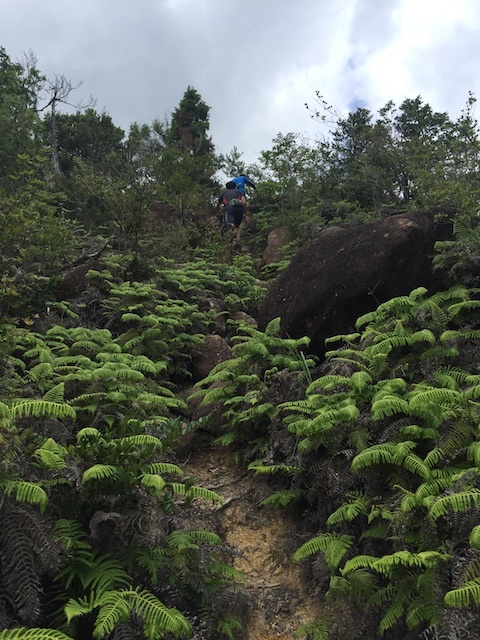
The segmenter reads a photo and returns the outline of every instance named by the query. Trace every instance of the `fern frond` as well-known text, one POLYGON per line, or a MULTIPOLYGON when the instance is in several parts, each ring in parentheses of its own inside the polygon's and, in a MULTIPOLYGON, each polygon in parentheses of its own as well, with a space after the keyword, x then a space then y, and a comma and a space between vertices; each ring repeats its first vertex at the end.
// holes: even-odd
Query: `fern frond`
POLYGON ((372 569, 384 575, 388 576, 392 574, 396 566, 427 568, 436 566, 439 562, 449 560, 451 556, 433 551, 427 551, 415 553, 406 550, 402 550, 379 558, 371 565, 372 569))
POLYGON ((425 391, 421 391, 412 396, 409 402, 412 411, 420 410, 430 403, 438 405, 449 403, 463 404, 464 400, 461 392, 450 389, 442 388, 432 388, 425 391))
POLYGON ((214 446, 220 446, 227 447, 231 445, 236 439, 237 436, 236 436, 235 432, 229 432, 227 433, 222 435, 216 438, 213 442, 214 446))
POLYGON ((167 538, 169 546, 171 546, 177 549, 182 549, 203 544, 213 545, 217 545, 221 544, 221 538, 214 532, 204 529, 195 529, 193 530, 177 530, 172 532, 167 538))
POLYGON ((415 474, 418 475, 425 480, 429 480, 431 476, 431 471, 427 464, 418 456, 414 454, 407 454, 403 459, 401 463, 406 469, 415 474))
POLYGON ((376 556, 367 555, 363 554, 354 557, 347 561, 340 573, 344 576, 348 574, 352 571, 365 568, 371 568, 373 565, 379 558, 376 556))
POLYGON ((48 438, 39 449, 34 452, 33 456, 41 466, 47 469, 54 470, 64 469, 67 465, 65 458, 68 453, 67 449, 55 442, 52 438, 48 438))
POLYGON ((187 498, 187 500, 199 499, 203 499, 215 502, 222 502, 222 498, 216 493, 206 488, 195 486, 188 487, 184 484, 176 482, 171 482, 167 484, 175 494, 183 496, 187 498))
POLYGON ((329 640, 333 618, 329 615, 326 615, 321 618, 317 618, 316 620, 300 625, 294 634, 294 638, 306 637, 312 640, 329 640))
POLYGON ((439 622, 439 616, 438 609, 432 602, 426 602, 424 597, 420 594, 408 607, 407 612, 405 617, 405 621, 409 629, 412 629, 421 624, 425 623, 430 627, 439 622))
POLYGON ((89 589, 99 597, 115 588, 130 588, 132 580, 119 561, 107 554, 99 555, 95 551, 89 559, 91 567, 87 568, 85 572, 80 576, 84 589, 89 589))
POLYGON ((72 640, 74 639, 57 630, 42 628, 29 628, 19 627, 17 628, 0 631, 0 640, 72 640))
POLYGON ((361 514, 365 515, 367 514, 370 501, 364 493, 356 492, 348 496, 349 501, 340 506, 338 509, 329 516, 326 522, 330 525, 336 524, 343 521, 351 521, 361 514))
POLYGON ((41 362, 30 369, 28 375, 31 379, 38 383, 43 382, 47 380, 51 377, 54 370, 52 363, 48 362, 41 362))
POLYGON ((11 413, 13 418, 16 418, 28 416, 43 417, 60 418, 70 418, 75 419, 76 413, 72 407, 66 404, 48 401, 41 399, 29 400, 14 401, 11 406, 11 413))
POLYGON ((471 530, 469 538, 469 543, 473 549, 480 549, 480 525, 477 525, 471 530))
POLYGON ((367 605, 370 607, 378 607, 382 605, 386 602, 392 601, 397 594, 397 590, 395 585, 390 583, 386 586, 382 587, 371 593, 367 600, 367 605))
MULTIPOLYGON (((176 609, 170 609, 167 607, 151 593, 147 591, 135 590, 130 591, 118 592, 111 592, 110 603, 104 598, 104 606, 108 604, 110 607, 114 607, 116 598, 119 594, 127 601, 129 608, 142 618, 144 625, 144 630, 145 634, 149 640, 158 640, 159 636, 171 633, 176 637, 190 632, 190 624, 186 618, 176 609)), ((114 628, 107 625, 107 615, 105 615, 101 621, 97 618, 97 623, 95 627, 94 636, 97 640, 101 640, 107 634, 112 632, 114 628), (100 626, 100 622, 105 623, 100 626)))
POLYGON ((445 456, 445 452, 443 448, 439 447, 435 447, 425 456, 424 462, 429 469, 433 469, 437 465, 441 463, 445 456))
POLYGON ((93 427, 85 427, 78 432, 76 436, 77 440, 79 443, 84 439, 101 439, 102 435, 100 431, 93 427))
POLYGON ((86 540, 86 534, 79 523, 72 520, 60 519, 55 522, 52 535, 54 541, 62 544, 68 552, 69 551, 79 549, 90 549, 90 545, 86 540))
POLYGON ((242 411, 238 415, 238 422, 244 422, 248 420, 253 420, 261 417, 265 417, 270 420, 273 416, 276 408, 273 404, 269 403, 261 403, 242 411))
POLYGON ((43 400, 54 403, 59 404, 64 404, 64 396, 65 386, 63 382, 61 382, 46 392, 43 397, 43 400))
POLYGON ((469 607, 470 605, 474 605, 478 606, 480 603, 480 578, 476 578, 476 579, 466 582, 458 588, 447 592, 444 597, 444 602, 445 606, 458 608, 469 607))
POLYGON ((155 474, 161 474, 168 473, 175 474, 181 476, 185 475, 181 468, 176 465, 172 463, 162 462, 150 463, 152 464, 147 465, 146 469, 148 473, 155 474))
POLYGON ((372 383, 372 377, 369 372, 363 371, 355 371, 351 376, 348 384, 353 388, 359 391, 362 391, 372 383))
POLYGON ((377 421, 395 414, 402 414, 409 415, 409 403, 402 398, 392 395, 384 395, 381 399, 372 402, 371 412, 373 420, 377 421))
POLYGON ((225 399, 230 398, 236 388, 236 384, 231 384, 227 386, 213 388, 208 390, 203 399, 201 404, 204 406, 213 403, 219 402, 225 399))
POLYGON ((327 595, 330 598, 335 595, 346 595, 360 601, 365 601, 372 597, 377 581, 376 576, 366 569, 361 568, 350 572, 345 577, 341 576, 331 576, 329 588, 327 595))
POLYGON ((371 446, 358 454, 355 457, 352 461, 351 466, 352 470, 355 471, 374 465, 379 464, 393 463, 395 454, 395 445, 391 443, 383 443, 371 446))
POLYGON ((480 490, 472 487, 468 490, 439 497, 431 505, 429 511, 429 515, 434 521, 451 510, 455 512, 464 512, 474 507, 477 507, 480 499, 480 490))
POLYGON ((11 481, 6 481, 0 484, 0 487, 7 496, 14 494, 17 501, 32 504, 37 504, 39 507, 41 512, 44 512, 48 503, 48 497, 44 489, 35 483, 19 480, 13 480, 11 481))
POLYGON ((279 506, 284 507, 286 506, 298 498, 302 493, 298 490, 280 490, 273 493, 269 496, 260 502, 260 506, 270 506, 277 507, 279 506))
POLYGON ((353 537, 345 534, 325 533, 312 539, 304 544, 296 551, 292 557, 292 562, 298 562, 318 552, 323 552, 327 564, 332 571, 338 566, 345 554, 351 546, 353 542, 353 537))
POLYGON ((423 483, 418 487, 415 493, 415 503, 421 505, 426 504, 432 497, 436 497, 448 487, 452 485, 453 481, 449 476, 445 478, 436 478, 423 483))
POLYGON ((140 480, 141 484, 148 488, 152 490, 155 495, 161 495, 166 485, 166 481, 158 474, 145 474, 145 473, 140 476, 140 480))
POLYGON ((116 441, 120 445, 123 450, 127 450, 132 447, 136 448, 145 446, 150 445, 160 451, 163 449, 163 444, 161 440, 155 436, 147 434, 136 434, 138 435, 127 436, 120 439, 116 441))
POLYGON ((220 495, 213 491, 202 487, 196 486, 192 486, 188 488, 185 494, 186 498, 190 500, 195 499, 202 499, 207 500, 213 502, 217 502, 222 503, 223 501, 220 495))
POLYGON ((297 474, 300 470, 300 468, 296 466, 279 464, 277 465, 264 465, 256 461, 249 464, 247 468, 250 470, 255 471, 255 474, 266 474, 271 475, 279 472, 283 474, 292 476, 297 474))
POLYGON ((118 468, 112 465, 96 464, 91 467, 84 472, 82 478, 82 483, 84 484, 93 480, 100 480, 110 478, 118 478, 118 468))
POLYGON ((379 625, 379 632, 381 636, 389 629, 395 625, 401 618, 404 612, 404 604, 400 602, 394 602, 388 609, 384 616, 382 618, 379 625))
POLYGON ((435 345, 436 341, 436 338, 433 332, 428 329, 424 329, 417 331, 412 334, 409 339, 409 344, 413 345, 418 342, 427 342, 430 344, 435 345))
POLYGON ((360 540, 362 540, 370 538, 382 540, 387 538, 391 527, 387 522, 381 522, 376 525, 365 530, 360 536, 360 540))
MULTIPOLYGON (((77 599, 71 598, 64 607, 64 611, 68 624, 74 619, 90 613, 100 605, 101 596, 97 596, 93 591, 88 594, 90 595, 77 599)), ((128 606, 126 609, 126 615, 128 615, 128 606)), ((109 592, 102 594, 106 596, 109 592)))

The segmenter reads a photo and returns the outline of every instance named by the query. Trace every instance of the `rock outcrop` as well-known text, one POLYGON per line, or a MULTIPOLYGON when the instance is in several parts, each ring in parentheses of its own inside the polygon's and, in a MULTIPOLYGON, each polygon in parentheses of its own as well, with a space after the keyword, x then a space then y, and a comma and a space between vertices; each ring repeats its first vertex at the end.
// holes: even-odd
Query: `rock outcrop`
POLYGON ((192 360, 192 373, 193 381, 197 382, 208 376, 211 371, 217 364, 233 357, 231 348, 222 337, 215 335, 206 335, 203 343, 196 346, 194 356, 192 360))
POLYGON ((103 266, 100 260, 91 260, 83 264, 76 265, 63 274, 56 288, 55 295, 57 301, 68 300, 73 300, 84 292, 88 286, 88 281, 86 277, 87 272, 91 270, 101 270, 103 266))
POLYGON ((267 241, 267 246, 263 253, 263 263, 266 265, 278 262, 280 259, 281 250, 286 244, 292 240, 291 234, 287 227, 279 227, 274 229, 268 234, 267 241))
POLYGON ((282 332, 291 337, 309 336, 311 340, 311 351, 319 355, 325 352, 324 342, 327 337, 353 331, 356 318, 374 309, 381 303, 396 296, 409 294, 415 287, 424 286, 432 293, 448 286, 443 275, 431 269, 435 241, 452 237, 452 225, 449 221, 439 222, 434 212, 416 212, 396 215, 380 221, 350 228, 327 228, 296 255, 289 266, 273 283, 261 306, 258 320, 259 328, 263 330, 272 319, 280 316, 282 332))

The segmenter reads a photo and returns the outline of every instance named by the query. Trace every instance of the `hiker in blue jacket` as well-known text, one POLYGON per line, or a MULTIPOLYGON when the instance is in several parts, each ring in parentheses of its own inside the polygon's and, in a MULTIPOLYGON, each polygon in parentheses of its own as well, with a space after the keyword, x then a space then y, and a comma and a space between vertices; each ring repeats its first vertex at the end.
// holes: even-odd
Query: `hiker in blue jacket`
POLYGON ((256 186, 253 181, 250 180, 245 174, 241 174, 241 175, 232 179, 232 181, 236 184, 238 189, 242 192, 243 195, 246 196, 245 186, 248 186, 255 190, 256 186))

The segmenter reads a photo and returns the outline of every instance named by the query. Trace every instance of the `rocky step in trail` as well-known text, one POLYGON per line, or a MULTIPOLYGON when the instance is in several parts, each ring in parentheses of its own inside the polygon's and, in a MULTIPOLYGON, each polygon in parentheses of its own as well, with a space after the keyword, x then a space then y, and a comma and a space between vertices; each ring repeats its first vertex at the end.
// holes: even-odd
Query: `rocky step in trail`
POLYGON ((292 640, 295 631, 300 625, 313 620, 318 613, 316 599, 309 594, 303 583, 300 567, 291 563, 291 556, 299 545, 297 533, 300 529, 294 518, 287 509, 258 506, 273 491, 264 479, 235 465, 226 449, 202 444, 201 448, 197 446, 180 465, 186 475, 195 477, 197 484, 214 491, 222 497, 223 505, 205 508, 217 510, 224 539, 235 550, 234 565, 245 577, 244 586, 249 596, 249 614, 244 640, 292 640))

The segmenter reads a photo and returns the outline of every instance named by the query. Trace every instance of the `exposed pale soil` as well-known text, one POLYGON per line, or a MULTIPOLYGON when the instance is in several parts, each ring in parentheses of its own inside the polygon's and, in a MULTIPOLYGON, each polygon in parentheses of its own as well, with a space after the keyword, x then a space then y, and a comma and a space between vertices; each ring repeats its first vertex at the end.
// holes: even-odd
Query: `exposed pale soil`
POLYGON ((222 496, 223 504, 214 508, 219 510, 222 531, 225 541, 235 549, 238 555, 234 559, 234 566, 245 575, 245 587, 249 595, 249 617, 243 640, 292 640, 295 630, 302 624, 314 619, 317 614, 316 599, 309 594, 302 578, 300 567, 292 564, 290 560, 292 554, 299 545, 297 533, 299 526, 293 515, 282 508, 260 507, 259 503, 273 491, 264 479, 234 464, 227 450, 208 446, 196 448, 181 465, 187 475, 194 476, 198 485, 211 489, 222 496))

